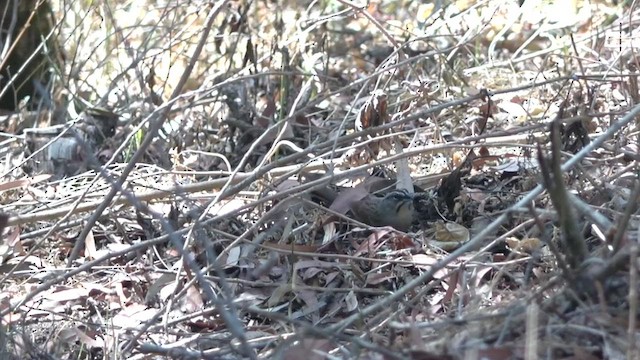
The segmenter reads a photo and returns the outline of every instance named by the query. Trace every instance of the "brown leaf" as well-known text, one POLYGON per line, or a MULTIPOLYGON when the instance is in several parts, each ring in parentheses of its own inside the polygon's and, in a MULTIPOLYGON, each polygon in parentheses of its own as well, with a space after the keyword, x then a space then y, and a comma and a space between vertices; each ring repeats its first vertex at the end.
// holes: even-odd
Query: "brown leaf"
POLYGON ((394 233, 391 238, 390 242, 390 247, 394 250, 412 249, 416 248, 416 244, 414 242, 412 237, 410 235, 394 233))
POLYGON ((323 270, 319 268, 315 267, 310 267, 303 271, 300 277, 304 280, 312 279, 314 277, 318 274, 322 272, 323 272, 323 270))
POLYGON ((443 303, 448 303, 452 300, 454 292, 457 287, 459 274, 459 271, 455 271, 449 278, 447 282, 448 287, 446 291, 446 293, 442 300, 443 303))
POLYGON ((448 242, 455 241, 460 242, 464 242, 468 241, 470 237, 469 230, 463 226, 453 222, 437 222, 434 227, 435 230, 434 235, 435 240, 439 241, 448 242))
POLYGON ((196 286, 192 285, 187 289, 182 309, 184 312, 191 313, 195 312, 202 309, 204 307, 204 303, 201 295, 196 286))
POLYGON ((26 178, 0 183, 0 192, 18 188, 25 187, 43 181, 47 180, 53 175, 49 174, 42 174, 44 175, 39 175, 32 178, 26 178))
POLYGON ((386 240, 385 236, 393 230, 386 228, 379 228, 381 229, 376 229, 368 236, 366 240, 361 243, 357 248, 353 256, 359 256, 370 253, 375 253, 379 248, 385 244, 386 240), (384 237, 385 241, 379 241, 384 239, 384 237))
POLYGON ((369 285, 377 285, 379 284, 390 280, 396 278, 396 277, 395 273, 388 271, 387 272, 375 273, 369 273, 366 278, 366 284, 369 285))
POLYGON ((276 110, 276 104, 272 96, 262 96, 259 100, 257 105, 258 109, 262 108, 262 113, 254 118, 254 125, 265 129, 269 128, 270 122, 274 115, 276 110))
POLYGON ((281 303, 283 298, 288 294, 291 292, 291 284, 287 283, 280 285, 272 291, 272 293, 266 303, 268 307, 273 307, 281 303))
POLYGON ((388 118, 387 101, 387 95, 381 90, 375 90, 371 95, 362 108, 361 108, 355 123, 357 131, 385 124, 388 118))
POLYGON ((473 282, 476 287, 480 287, 480 284, 485 275, 490 272, 493 268, 494 267, 486 266, 481 266, 474 274, 473 282))
POLYGON ((516 237, 508 237, 505 241, 511 250, 517 253, 523 254, 532 254, 536 250, 542 247, 543 243, 540 239, 535 237, 527 238, 520 239, 516 237))

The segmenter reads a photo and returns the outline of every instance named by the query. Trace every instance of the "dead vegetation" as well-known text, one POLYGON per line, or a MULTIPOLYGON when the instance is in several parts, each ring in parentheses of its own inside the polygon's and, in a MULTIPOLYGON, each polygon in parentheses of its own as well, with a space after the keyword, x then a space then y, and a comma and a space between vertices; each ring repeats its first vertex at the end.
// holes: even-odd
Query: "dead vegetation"
MULTIPOLYGON (((54 36, 64 53, 63 59, 48 57, 41 46, 38 59, 50 59, 48 94, 25 99, 0 120, 0 229, 4 229, 0 255, 1 357, 5 359, 245 359, 637 359, 638 270, 639 126, 638 58, 634 50, 640 12, 630 2, 440 1, 428 5, 417 2, 202 2, 90 2, 51 0, 54 36)), ((3 74, 17 74, 5 64, 16 36, 3 38, 3 74)))

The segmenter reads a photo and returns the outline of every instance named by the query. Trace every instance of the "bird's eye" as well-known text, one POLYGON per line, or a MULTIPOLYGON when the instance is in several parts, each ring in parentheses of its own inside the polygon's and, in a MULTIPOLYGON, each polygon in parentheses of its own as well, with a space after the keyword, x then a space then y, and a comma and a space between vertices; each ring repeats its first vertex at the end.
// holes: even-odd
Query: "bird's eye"
POLYGON ((408 199, 412 198, 411 194, 409 194, 406 190, 402 189, 403 190, 397 190, 391 193, 391 197, 395 200, 401 200, 408 199))

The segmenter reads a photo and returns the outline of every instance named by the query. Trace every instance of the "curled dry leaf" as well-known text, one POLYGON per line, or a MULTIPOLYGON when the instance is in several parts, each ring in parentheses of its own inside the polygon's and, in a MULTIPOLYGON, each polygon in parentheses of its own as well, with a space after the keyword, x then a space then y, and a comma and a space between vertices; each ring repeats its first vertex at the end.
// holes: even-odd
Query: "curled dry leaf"
POLYGON ((359 256, 371 253, 371 254, 376 253, 378 249, 386 243, 387 237, 384 236, 391 232, 391 229, 383 228, 379 229, 375 229, 367 238, 367 239, 358 246, 353 256, 359 256))
POLYGON ((239 246, 235 246, 237 247, 234 247, 229 250, 227 258, 225 262, 225 268, 233 267, 238 265, 238 260, 239 262, 241 251, 241 247, 239 246))
POLYGON ((367 285, 377 285, 395 278, 397 277, 395 273, 390 271, 386 271, 388 272, 370 273, 366 276, 366 281, 365 281, 367 285))
POLYGON ((434 230, 434 239, 438 241, 447 242, 464 242, 468 241, 470 237, 469 230, 463 226, 456 223, 450 222, 436 222, 434 230))
POLYGON ((359 112, 355 124, 356 130, 360 131, 371 127, 375 127, 384 124, 388 118, 387 101, 387 95, 381 90, 375 90, 371 95, 359 112))
POLYGON ((204 307, 204 303, 200 292, 196 286, 192 285, 187 289, 186 295, 181 303, 182 310, 187 313, 192 313, 202 309, 204 307))
POLYGON ((470 231, 465 227, 456 223, 439 221, 435 223, 433 227, 427 232, 426 231, 427 236, 431 236, 431 241, 424 245, 432 244, 442 250, 448 251, 452 251, 459 247, 462 244, 466 242, 470 239, 470 231))
POLYGON ((322 269, 315 267, 310 267, 300 273, 302 280, 308 280, 315 277, 315 276, 323 271, 322 269))
MULTIPOLYGON (((164 273, 152 283, 149 287, 147 292, 145 295, 144 303, 149 304, 153 303, 160 294, 167 284, 174 283, 176 275, 169 273, 164 273)), ((162 301, 165 301, 167 299, 161 298, 162 301)))
MULTIPOLYGON (((358 131, 378 126, 386 123, 389 116, 387 106, 387 95, 381 90, 376 90, 370 96, 360 110, 355 121, 355 130, 358 131)), ((347 162, 354 166, 366 163, 377 156, 381 149, 388 151, 392 148, 388 140, 377 140, 370 143, 363 148, 352 149, 343 155, 343 161, 347 162)))
POLYGON ((446 292, 444 296, 441 300, 444 305, 452 301, 455 289, 458 288, 460 270, 456 270, 458 271, 453 271, 451 276, 447 280, 443 282, 443 286, 446 288, 446 292))
POLYGON ((515 237, 509 237, 505 240, 510 249, 515 252, 521 254, 530 254, 542 247, 543 243, 539 238, 527 238, 519 239, 515 237))
POLYGON ((98 258, 97 248, 96 247, 94 235, 92 230, 90 230, 86 237, 85 242, 85 249, 84 253, 87 260, 94 260, 94 259, 98 258))
POLYGON ((287 283, 279 285, 277 288, 276 287, 273 291, 271 295, 267 301, 267 306, 272 307, 273 307, 281 303, 283 298, 291 291, 291 284, 287 283))
POLYGON ((336 271, 334 271, 326 274, 324 278, 324 285, 326 286, 330 284, 336 279, 339 274, 340 276, 340 272, 336 271))
POLYGON ((358 301, 356 296, 354 292, 350 291, 345 298, 345 302, 347 307, 347 312, 351 312, 358 308, 358 301))
POLYGON ((324 246, 329 244, 335 239, 335 235, 337 232, 336 226, 334 222, 330 222, 328 223, 324 223, 323 226, 323 234, 322 243, 320 243, 324 246))

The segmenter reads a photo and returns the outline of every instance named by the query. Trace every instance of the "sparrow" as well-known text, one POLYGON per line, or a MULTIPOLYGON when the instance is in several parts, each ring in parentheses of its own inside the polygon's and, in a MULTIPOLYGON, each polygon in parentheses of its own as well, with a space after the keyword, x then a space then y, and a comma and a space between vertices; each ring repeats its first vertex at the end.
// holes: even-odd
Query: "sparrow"
POLYGON ((354 219, 372 226, 390 226, 401 231, 407 231, 411 226, 416 215, 414 204, 414 195, 403 189, 398 189, 390 192, 383 196, 377 196, 373 194, 369 194, 359 201, 352 203, 350 209, 353 215, 354 219))

